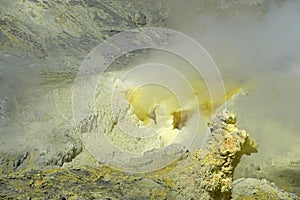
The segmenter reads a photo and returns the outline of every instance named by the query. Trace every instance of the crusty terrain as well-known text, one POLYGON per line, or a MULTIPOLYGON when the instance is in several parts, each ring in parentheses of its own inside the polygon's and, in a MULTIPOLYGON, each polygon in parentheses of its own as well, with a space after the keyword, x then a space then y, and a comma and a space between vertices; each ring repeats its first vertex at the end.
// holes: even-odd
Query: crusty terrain
POLYGON ((136 174, 121 172, 104 165, 95 166, 91 167, 87 166, 80 168, 60 168, 48 170, 28 170, 21 172, 15 173, 5 176, 0 179, 0 190, 1 198, 6 198, 19 197, 24 199, 29 197, 54 199, 61 196, 70 199, 94 198, 129 199, 230 199, 232 187, 234 170, 240 159, 243 154, 250 154, 256 151, 256 144, 243 129, 241 130, 236 127, 236 117, 233 113, 223 110, 215 115, 209 124, 210 132, 207 145, 204 149, 200 149, 193 152, 187 152, 185 156, 171 165, 161 170, 155 172, 143 174, 136 174))

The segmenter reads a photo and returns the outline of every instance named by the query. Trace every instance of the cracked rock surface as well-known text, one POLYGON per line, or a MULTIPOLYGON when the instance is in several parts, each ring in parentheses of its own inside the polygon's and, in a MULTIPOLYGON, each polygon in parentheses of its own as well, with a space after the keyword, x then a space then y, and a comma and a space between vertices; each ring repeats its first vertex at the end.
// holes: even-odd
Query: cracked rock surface
POLYGON ((233 179, 233 172, 243 154, 250 154, 256 151, 256 144, 245 131, 237 128, 234 121, 235 115, 223 109, 213 117, 209 126, 211 131, 208 144, 206 148, 192 152, 187 152, 185 156, 164 169, 155 172, 140 174, 127 173, 115 170, 107 166, 102 165, 91 167, 73 168, 42 170, 27 170, 5 176, 0 179, 2 198, 16 197, 25 198, 33 197, 38 198, 42 197, 51 199, 56 197, 63 196, 69 199, 96 198, 127 199, 231 199, 233 179), (59 195, 56 191, 60 191, 59 195))

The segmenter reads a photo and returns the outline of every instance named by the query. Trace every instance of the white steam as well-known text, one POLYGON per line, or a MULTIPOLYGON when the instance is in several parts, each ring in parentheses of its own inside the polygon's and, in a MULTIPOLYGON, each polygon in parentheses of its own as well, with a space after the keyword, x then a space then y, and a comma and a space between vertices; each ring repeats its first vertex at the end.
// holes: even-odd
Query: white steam
POLYGON ((239 122, 259 143, 259 152, 256 156, 262 160, 267 156, 294 150, 299 146, 300 136, 298 129, 300 114, 300 40, 300 1, 289 1, 255 1, 234 1, 222 4, 214 1, 195 1, 171 1, 171 15, 168 22, 169 27, 190 35, 206 48, 218 66, 227 88, 242 87, 250 90, 249 96, 240 101, 234 108, 239 114, 239 122), (244 2, 239 4, 234 2, 244 2))

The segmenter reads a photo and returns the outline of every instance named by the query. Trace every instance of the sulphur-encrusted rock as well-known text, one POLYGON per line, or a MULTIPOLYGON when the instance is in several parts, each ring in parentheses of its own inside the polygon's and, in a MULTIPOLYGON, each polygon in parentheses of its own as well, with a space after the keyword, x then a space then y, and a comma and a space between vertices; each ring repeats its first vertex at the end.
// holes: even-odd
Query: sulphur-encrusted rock
POLYGON ((244 130, 239 130, 232 122, 231 118, 236 116, 232 113, 225 110, 222 110, 214 116, 209 125, 211 133, 208 139, 206 148, 190 153, 186 159, 180 162, 174 170, 169 173, 169 176, 173 177, 177 182, 177 188, 180 188, 177 195, 177 199, 183 199, 186 197, 197 199, 230 199, 233 179, 232 179, 234 170, 243 154, 248 154, 256 152, 256 144, 244 130), (228 132, 227 126, 233 126, 235 127, 228 132))
POLYGON ((230 199, 232 187, 234 170, 240 159, 243 154, 249 154, 256 151, 256 143, 251 140, 246 132, 238 129, 230 118, 235 114, 222 110, 215 115, 209 124, 210 132, 207 145, 204 149, 191 152, 187 152, 186 156, 167 167, 159 171, 145 174, 137 174, 121 172, 113 169, 107 166, 101 165, 97 167, 85 167, 74 169, 70 168, 46 170, 28 170, 11 174, 0 179, 0 197, 5 199, 12 198, 18 198, 23 199, 31 197, 36 198, 56 199, 65 197, 67 199, 88 199, 86 198, 107 199, 230 199), (232 129, 227 128, 233 125, 232 129))

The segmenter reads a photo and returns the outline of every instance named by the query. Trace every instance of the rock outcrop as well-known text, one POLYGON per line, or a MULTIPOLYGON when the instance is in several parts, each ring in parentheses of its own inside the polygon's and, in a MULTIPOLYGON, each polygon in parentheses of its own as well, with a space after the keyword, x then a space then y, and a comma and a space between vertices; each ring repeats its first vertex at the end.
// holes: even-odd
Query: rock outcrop
POLYGON ((230 199, 233 183, 233 173, 242 155, 256 152, 256 143, 251 139, 246 131, 238 129, 235 124, 236 118, 234 114, 225 110, 221 110, 214 116, 209 124, 210 134, 205 148, 197 150, 193 152, 186 152, 185 156, 164 169, 149 173, 141 173, 137 174, 118 171, 104 165, 95 166, 91 167, 87 166, 79 168, 59 168, 47 170, 30 170, 30 169, 5 176, 0 179, 0 190, 1 198, 7 199, 18 197, 24 199, 30 197, 52 199, 58 198, 74 199, 99 198, 108 199, 230 199))

